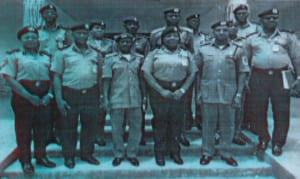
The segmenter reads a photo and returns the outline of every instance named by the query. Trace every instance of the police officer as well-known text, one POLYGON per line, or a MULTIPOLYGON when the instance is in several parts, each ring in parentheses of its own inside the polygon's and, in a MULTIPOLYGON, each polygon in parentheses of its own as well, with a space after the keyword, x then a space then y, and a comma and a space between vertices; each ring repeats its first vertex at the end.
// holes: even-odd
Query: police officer
POLYGON ((104 81, 103 88, 104 86, 104 96, 105 106, 110 109, 112 129, 113 147, 114 158, 112 162, 113 166, 119 166, 127 154, 127 160, 134 166, 139 166, 139 160, 137 159, 137 155, 139 144, 141 137, 141 130, 142 114, 141 110, 142 102, 141 92, 142 90, 140 82, 141 77, 141 73, 140 69, 143 61, 143 56, 131 53, 131 49, 133 44, 133 38, 130 34, 124 33, 116 37, 116 41, 119 49, 118 53, 111 54, 105 58, 102 77, 104 81), (123 125, 125 120, 127 120, 129 127, 129 133, 127 149, 126 152, 123 140, 124 127, 123 125))
POLYGON ((251 92, 249 95, 252 113, 256 115, 251 119, 255 119, 255 125, 256 131, 259 137, 259 141, 257 148, 259 152, 263 152, 267 149, 270 139, 272 143, 272 154, 278 156, 282 154, 282 147, 285 145, 289 127, 290 115, 290 91, 294 92, 294 89, 291 90, 283 86, 283 78, 282 73, 290 68, 293 69, 298 77, 293 86, 299 86, 300 80, 300 56, 299 52, 300 46, 296 35, 290 32, 278 29, 279 10, 275 8, 261 12, 258 16, 260 18, 261 26, 259 32, 247 39, 246 46, 250 54, 252 70, 250 80, 250 88, 251 92), (268 131, 267 112, 269 100, 271 101, 273 115, 274 127, 271 139, 268 131))
POLYGON ((202 46, 197 54, 200 58, 200 80, 198 83, 198 95, 196 101, 201 104, 203 120, 202 128, 203 132, 202 139, 203 137, 203 154, 200 160, 200 165, 207 165, 213 158, 215 147, 214 141, 217 124, 220 131, 220 151, 221 159, 231 166, 237 166, 238 164, 231 154, 225 150, 232 142, 234 131, 235 107, 240 107, 241 103, 241 96, 244 86, 244 82, 246 75, 245 73, 249 71, 248 61, 246 56, 241 47, 230 43, 229 36, 228 25, 226 21, 221 21, 212 25, 215 40, 211 43, 207 43, 202 46))
POLYGON ((176 27, 179 29, 180 37, 181 40, 180 43, 181 48, 188 50, 191 52, 192 52, 193 46, 193 42, 192 35, 193 31, 187 27, 179 26, 180 19, 181 17, 179 8, 175 8, 171 7, 173 8, 168 8, 164 10, 164 17, 166 25, 162 27, 152 30, 150 36, 150 42, 151 48, 152 50, 156 48, 162 47, 161 36, 162 33, 166 28, 171 26, 176 27))
MULTIPOLYGON (((123 20, 125 31, 133 36, 133 41, 132 52, 143 56, 146 57, 150 50, 150 43, 148 37, 138 32, 140 26, 139 21, 136 17, 128 16, 130 17, 127 17, 123 20)), ((146 145, 145 134, 145 114, 147 106, 148 105, 143 105, 142 108, 142 118, 143 116, 141 129, 142 131, 142 135, 140 143, 142 145, 146 145)), ((142 94, 143 104, 147 104, 147 95, 148 97, 147 91, 144 92, 147 94, 142 94)), ((144 83, 144 79, 142 77, 141 81, 142 79, 141 83, 144 83)))
POLYGON ((150 102, 154 115, 155 122, 153 127, 155 144, 154 147, 156 164, 160 166, 165 166, 165 161, 164 157, 168 152, 176 164, 183 164, 183 161, 180 155, 180 149, 179 140, 181 133, 184 118, 186 99, 186 93, 193 81, 197 70, 193 57, 190 52, 187 51, 180 48, 180 31, 177 27, 171 26, 173 27, 167 27, 161 34, 162 47, 151 52, 149 54, 146 58, 142 70, 143 70, 145 79, 150 87, 150 102))
POLYGON ((56 100, 61 116, 59 123, 61 135, 62 151, 65 160, 64 163, 67 168, 74 168, 75 164, 74 158, 76 150, 78 118, 80 114, 81 125, 80 140, 80 155, 81 159, 91 164, 96 165, 100 163, 96 158, 92 156, 94 145, 96 128, 97 122, 99 119, 98 113, 100 97, 99 88, 101 80, 99 80, 99 71, 103 61, 102 57, 99 53, 88 46, 87 42, 89 34, 89 26, 86 24, 82 24, 71 27, 74 43, 69 47, 56 53, 51 67, 51 71, 54 72, 54 88, 56 100))
MULTIPOLYGON (((42 26, 38 28, 39 37, 40 45, 40 49, 47 51, 49 54, 54 55, 57 50, 63 48, 63 47, 67 41, 65 39, 66 31, 62 28, 63 27, 56 24, 58 16, 56 7, 50 4, 47 5, 42 7, 39 11, 44 21, 45 25, 42 26)), ((55 100, 51 100, 51 109, 50 126, 51 130, 49 131, 48 138, 48 143, 60 143, 60 141, 57 130, 58 126, 57 125, 57 121, 59 116, 59 112, 55 103, 55 100)))
POLYGON ((6 57, 6 64, 1 71, 1 72, 13 90, 12 101, 12 105, 15 115, 15 126, 16 138, 19 152, 18 156, 22 166, 23 172, 26 174, 30 174, 34 173, 34 168, 31 162, 31 154, 30 145, 32 137, 32 133, 33 131, 34 147, 34 155, 36 159, 36 164, 51 168, 57 165, 46 157, 46 145, 47 135, 49 128, 50 112, 49 103, 53 95, 51 89, 49 67, 50 67, 51 55, 43 51, 39 51, 38 44, 39 45, 37 28, 25 27, 18 31, 17 37, 23 44, 22 50, 16 50, 6 57))
MULTIPOLYGON (((113 51, 113 40, 112 40, 108 38, 104 37, 104 34, 106 29, 106 25, 103 21, 99 20, 101 21, 94 21, 90 23, 90 36, 87 43, 88 43, 90 47, 97 51, 99 53, 104 57, 108 54, 112 53, 113 51)), ((104 108, 100 108, 99 111, 99 118, 97 126, 96 139, 95 143, 99 145, 100 146, 105 146, 106 142, 104 138, 104 132, 105 120, 106 112, 104 108)), ((99 86, 100 90, 103 87, 99 86)))

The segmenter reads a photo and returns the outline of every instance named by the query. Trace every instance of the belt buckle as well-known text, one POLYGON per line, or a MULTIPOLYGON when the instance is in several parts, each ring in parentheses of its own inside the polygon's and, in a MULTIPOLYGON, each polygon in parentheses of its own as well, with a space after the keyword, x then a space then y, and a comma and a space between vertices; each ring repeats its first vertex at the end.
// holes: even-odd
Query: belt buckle
POLYGON ((268 73, 268 75, 273 75, 274 73, 274 71, 273 70, 269 70, 268 73))
POLYGON ((41 83, 39 82, 41 81, 36 81, 35 84, 36 87, 39 87, 41 83))
POLYGON ((171 84, 171 88, 172 86, 173 88, 177 86, 177 83, 176 82, 172 82, 171 84))
POLYGON ((81 92, 82 94, 86 94, 87 92, 86 88, 85 90, 84 88, 81 92))

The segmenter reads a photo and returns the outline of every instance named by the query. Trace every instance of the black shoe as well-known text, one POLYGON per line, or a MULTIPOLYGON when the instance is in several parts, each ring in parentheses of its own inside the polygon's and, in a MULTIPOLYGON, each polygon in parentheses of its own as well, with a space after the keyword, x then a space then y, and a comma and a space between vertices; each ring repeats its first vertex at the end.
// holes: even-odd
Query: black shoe
POLYGON ((176 164, 182 165, 184 163, 182 159, 179 154, 171 154, 170 157, 176 164))
POLYGON ((189 141, 185 136, 181 135, 180 140, 180 142, 182 145, 187 147, 190 146, 190 142, 189 141))
POLYGON ((238 165, 237 161, 233 158, 232 157, 228 158, 221 156, 221 160, 223 160, 229 165, 234 166, 238 166, 238 165))
POLYGON ((278 145, 274 145, 272 148, 272 154, 276 156, 280 156, 282 153, 282 147, 281 147, 278 145))
POLYGON ((145 146, 146 145, 146 141, 144 137, 142 137, 140 143, 140 145, 145 146))
POLYGON ((36 164, 39 165, 44 166, 48 168, 52 168, 56 167, 56 164, 48 159, 47 157, 42 157, 44 158, 37 158, 36 160, 36 164))
POLYGON ((212 159, 212 157, 210 156, 203 155, 200 160, 200 164, 202 165, 206 165, 209 164, 212 159))
POLYGON ((123 158, 117 157, 113 159, 112 164, 113 166, 117 166, 120 165, 123 160, 123 158))
POLYGON ((232 142, 235 144, 239 145, 243 145, 241 146, 246 145, 246 143, 243 139, 239 138, 241 137, 238 137, 234 138, 232 142))
POLYGON ((96 158, 91 155, 86 155, 88 156, 83 156, 82 155, 81 160, 85 161, 90 164, 97 165, 101 164, 100 163, 96 158))
POLYGON ((265 151, 266 150, 268 146, 268 142, 266 141, 260 141, 258 145, 257 146, 257 150, 260 151, 265 151))
POLYGON ((24 173, 30 175, 28 174, 33 174, 34 172, 34 168, 32 164, 30 163, 32 162, 21 162, 22 168, 22 169, 24 173))
POLYGON ((65 158, 64 164, 67 168, 71 169, 75 167, 75 163, 74 158, 65 158))
POLYGON ((160 166, 165 166, 165 160, 163 155, 155 155, 155 160, 157 165, 160 166))
POLYGON ((95 143, 100 146, 106 146, 106 141, 103 139, 99 138, 97 139, 96 139, 95 143))
POLYGON ((139 160, 137 158, 133 157, 128 157, 127 160, 134 166, 139 166, 139 160))

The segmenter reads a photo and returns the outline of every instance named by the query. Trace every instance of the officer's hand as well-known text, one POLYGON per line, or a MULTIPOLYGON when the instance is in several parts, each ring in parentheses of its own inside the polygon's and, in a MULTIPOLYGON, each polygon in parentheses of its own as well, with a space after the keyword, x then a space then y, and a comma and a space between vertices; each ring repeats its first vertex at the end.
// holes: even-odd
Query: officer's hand
POLYGON ((108 114, 110 111, 110 103, 108 99, 106 98, 104 98, 103 102, 103 106, 106 110, 108 114))
POLYGON ((72 108, 70 107, 72 106, 69 106, 67 102, 65 100, 61 99, 59 100, 57 100, 57 106, 61 114, 61 115, 66 116, 67 115, 67 111, 72 108))
POLYGON ((142 110, 145 112, 146 111, 148 102, 147 97, 143 97, 142 106, 142 110))
POLYGON ((173 99, 176 100, 180 100, 181 98, 184 94, 182 91, 178 89, 178 91, 177 89, 174 93, 173 91, 173 99))
POLYGON ((10 87, 4 84, 0 84, 0 95, 3 96, 8 95, 10 91, 10 87))
POLYGON ((41 101, 41 104, 44 106, 46 106, 50 103, 51 99, 51 98, 48 94, 44 96, 43 97, 41 101))
POLYGON ((242 104, 241 106, 242 101, 242 97, 241 94, 236 94, 233 100, 232 106, 235 108, 241 108, 242 104))
POLYGON ((41 105, 41 100, 38 96, 34 95, 30 95, 28 98, 29 101, 32 105, 37 106, 41 105))
POLYGON ((165 98, 172 98, 173 96, 172 92, 168 90, 163 89, 165 90, 160 91, 160 95, 165 98))
POLYGON ((201 105, 202 101, 201 100, 201 95, 197 95, 196 99, 195 103, 196 101, 196 105, 201 105))
POLYGON ((249 81, 248 79, 245 83, 245 89, 247 93, 250 93, 251 91, 249 83, 249 81))
POLYGON ((300 98, 300 80, 298 79, 292 84, 291 88, 290 93, 292 97, 295 97, 300 98))
POLYGON ((103 95, 100 95, 99 100, 99 108, 105 108, 104 103, 104 99, 103 95))

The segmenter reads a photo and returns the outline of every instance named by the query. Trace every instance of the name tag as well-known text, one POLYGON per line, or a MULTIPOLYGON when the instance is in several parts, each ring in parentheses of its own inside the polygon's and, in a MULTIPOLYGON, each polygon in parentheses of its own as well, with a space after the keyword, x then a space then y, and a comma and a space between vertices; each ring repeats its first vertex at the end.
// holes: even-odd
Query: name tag
POLYGON ((274 52, 278 52, 279 50, 279 46, 277 45, 273 45, 272 48, 273 53, 274 52))
POLYGON ((97 71, 97 66, 93 66, 92 68, 92 72, 95 73, 97 73, 98 69, 97 71))
POLYGON ((181 66, 188 66, 188 61, 186 60, 182 60, 181 64, 183 65, 181 66))

